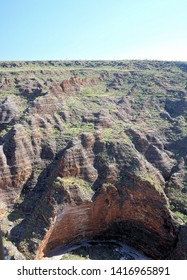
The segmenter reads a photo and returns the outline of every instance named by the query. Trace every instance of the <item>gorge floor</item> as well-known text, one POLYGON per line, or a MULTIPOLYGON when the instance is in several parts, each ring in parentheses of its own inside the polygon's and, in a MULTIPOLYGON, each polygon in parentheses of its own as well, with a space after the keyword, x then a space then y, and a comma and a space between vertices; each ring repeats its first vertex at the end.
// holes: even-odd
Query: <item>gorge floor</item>
POLYGON ((117 241, 113 240, 107 241, 93 240, 83 241, 78 244, 70 245, 60 249, 51 252, 48 257, 44 259, 48 259, 75 260, 130 260, 146 260, 150 259, 142 253, 122 242, 117 241))

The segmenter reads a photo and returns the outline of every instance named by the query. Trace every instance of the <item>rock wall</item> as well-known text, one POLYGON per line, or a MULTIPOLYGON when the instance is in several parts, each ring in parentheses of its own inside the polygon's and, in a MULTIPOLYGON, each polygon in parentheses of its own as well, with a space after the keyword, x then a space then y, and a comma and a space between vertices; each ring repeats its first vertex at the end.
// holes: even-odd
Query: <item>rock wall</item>
POLYGON ((21 124, 16 124, 13 130, 11 130, 9 139, 6 144, 1 146, 1 151, 0 149, 1 157, 0 194, 1 200, 1 210, 3 211, 8 207, 12 206, 19 197, 24 184, 30 176, 32 172, 32 166, 33 158, 34 154, 30 138, 25 129, 21 124))
MULTIPOLYGON (((153 258, 166 258, 173 248, 176 241, 176 234, 174 226, 172 224, 172 219, 168 210, 167 207, 162 207, 166 202, 164 197, 155 190, 154 187, 149 184, 143 183, 134 190, 127 188, 125 189, 125 193, 124 197, 119 190, 113 186, 103 187, 99 194, 94 201, 88 202, 84 202, 80 205, 71 205, 71 204, 64 208, 62 212, 58 213, 53 222, 39 248, 36 259, 41 259, 46 256, 47 256, 54 250, 60 247, 77 242, 82 240, 91 239, 95 237, 107 239, 125 239, 129 233, 129 228, 126 226, 130 221, 134 227, 137 226, 137 228, 141 226, 142 230, 138 244, 134 242, 135 239, 132 235, 130 239, 131 244, 142 250, 147 254, 153 258), (147 233, 149 233, 146 241, 140 239, 147 233), (111 230, 110 227, 115 226, 118 230, 111 230), (156 241, 152 247, 151 244, 156 237, 156 241), (124 226, 120 225, 120 221, 124 226), (157 219, 154 218, 156 214, 157 219)), ((133 235, 137 235, 135 231, 133 235)))
POLYGON ((60 84, 62 88, 63 92, 67 93, 68 94, 74 94, 78 93, 85 87, 91 87, 95 86, 100 82, 102 81, 102 78, 99 77, 95 78, 89 79, 86 77, 81 79, 77 77, 72 77, 68 80, 65 80, 60 84))
POLYGON ((134 149, 130 144, 126 146, 114 144, 108 146, 97 138, 87 134, 78 139, 65 149, 60 158, 57 165, 51 173, 52 178, 58 178, 58 187, 65 192, 58 201, 58 205, 54 206, 54 219, 38 249, 36 258, 40 259, 46 256, 54 250, 63 246, 86 239, 90 239, 96 237, 108 239, 117 238, 127 240, 134 246, 142 250, 153 258, 166 258, 171 252, 175 246, 177 238, 177 228, 173 221, 167 198, 163 191, 162 187, 164 182, 161 176, 142 158, 136 154, 133 155, 134 149), (84 188, 78 181, 75 188, 67 187, 67 182, 64 186, 63 180, 70 180, 69 185, 74 178, 80 178, 91 183, 98 182, 95 187, 96 193, 88 200, 83 198, 80 204, 79 195, 73 195, 76 189, 80 190, 84 188), (97 164, 100 159, 97 155, 103 154, 112 154, 113 158, 102 160, 102 168, 97 164), (133 237, 130 233, 133 227, 139 229, 139 241, 137 242, 136 231, 133 237), (131 153, 131 165, 128 161, 127 153, 131 153), (98 162, 93 170, 94 160, 98 162), (151 171, 152 179, 147 176, 151 171), (121 173, 122 181, 119 180, 119 173, 121 173), (117 164, 119 172, 115 173, 117 164), (88 175, 95 174, 95 177, 88 175))

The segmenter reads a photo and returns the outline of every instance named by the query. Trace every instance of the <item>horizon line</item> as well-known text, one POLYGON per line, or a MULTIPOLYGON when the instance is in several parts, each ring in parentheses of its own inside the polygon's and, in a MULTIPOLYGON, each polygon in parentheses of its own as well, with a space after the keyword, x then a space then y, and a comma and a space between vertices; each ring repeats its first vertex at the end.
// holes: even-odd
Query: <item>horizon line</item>
POLYGON ((104 61, 102 62, 109 61, 119 62, 122 61, 143 61, 160 62, 182 62, 187 63, 187 60, 169 59, 151 59, 147 58, 143 59, 142 58, 138 59, 139 58, 127 59, 68 59, 64 58, 66 59, 22 59, 4 60, 0 60, 0 63, 7 62, 52 62, 63 61, 67 62, 69 61, 73 62, 80 61, 86 62, 87 61, 95 61, 93 62, 104 61))

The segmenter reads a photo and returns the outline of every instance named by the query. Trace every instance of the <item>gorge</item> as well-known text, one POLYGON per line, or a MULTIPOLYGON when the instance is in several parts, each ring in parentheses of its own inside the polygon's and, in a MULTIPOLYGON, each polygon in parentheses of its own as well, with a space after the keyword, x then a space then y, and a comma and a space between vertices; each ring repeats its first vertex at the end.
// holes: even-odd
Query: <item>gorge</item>
POLYGON ((0 211, 1 227, 4 237, 4 245, 13 259, 44 259, 49 257, 53 252, 81 242, 111 242, 125 243, 153 259, 187 259, 187 64, 183 62, 139 61, 30 61, 26 62, 0 62, 0 211))

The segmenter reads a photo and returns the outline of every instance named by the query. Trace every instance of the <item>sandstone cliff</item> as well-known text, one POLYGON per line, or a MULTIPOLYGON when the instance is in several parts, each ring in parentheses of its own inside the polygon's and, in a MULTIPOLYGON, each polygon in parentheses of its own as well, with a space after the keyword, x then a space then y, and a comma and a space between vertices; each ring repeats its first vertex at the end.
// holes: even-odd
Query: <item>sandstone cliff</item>
POLYGON ((60 62, 55 62, 20 62, 0 64, 0 209, 1 224, 6 239, 14 243, 19 251, 28 259, 38 259, 45 258, 56 249, 83 240, 118 240, 126 242, 154 259, 187 259, 186 240, 187 202, 187 176, 186 171, 187 161, 186 134, 187 128, 185 103, 186 105, 186 69, 182 63, 162 62, 60 62))

